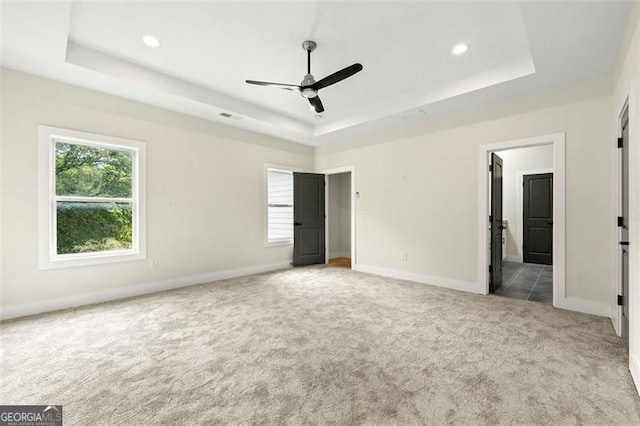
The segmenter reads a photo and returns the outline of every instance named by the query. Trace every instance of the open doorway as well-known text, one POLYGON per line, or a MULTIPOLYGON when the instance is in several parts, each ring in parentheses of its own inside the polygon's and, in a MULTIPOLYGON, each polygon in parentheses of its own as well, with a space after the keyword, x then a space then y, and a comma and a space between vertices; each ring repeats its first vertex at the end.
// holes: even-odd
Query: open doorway
POLYGON ((326 263, 330 265, 351 268, 355 265, 355 204, 355 168, 350 166, 322 171, 326 175, 325 198, 327 200, 325 213, 326 217, 326 263))
POLYGON ((346 267, 351 268, 352 263, 351 254, 351 200, 352 196, 351 191, 351 172, 327 174, 327 221, 327 254, 326 258, 329 265, 346 267))
POLYGON ((553 246, 552 230, 553 224, 553 147, 549 144, 538 146, 497 151, 491 155, 500 159, 501 167, 492 167, 492 215, 499 218, 500 223, 493 221, 492 226, 492 242, 502 247, 492 247, 492 265, 496 265, 492 270, 492 283, 497 282, 502 285, 492 286, 492 292, 496 295, 551 304, 553 300, 553 264, 552 260, 553 246), (502 204, 502 211, 496 211, 499 200, 502 204), (502 185, 502 191, 496 191, 498 183, 502 185), (496 259, 496 252, 501 252, 501 259, 496 259), (494 197, 495 193, 500 193, 500 197, 494 197), (500 173, 500 179, 497 179, 496 173, 500 173))
POLYGON ((314 264, 327 264, 351 268, 356 262, 355 237, 355 167, 349 166, 336 169, 326 170, 319 173, 309 173, 293 172, 293 266, 299 266, 314 264))
MULTIPOLYGON (((554 145, 554 135, 548 139, 533 138, 481 147, 481 153, 485 166, 491 164, 485 181, 487 185, 483 204, 489 216, 489 224, 484 226, 486 246, 482 250, 488 266, 487 283, 487 292, 502 296, 552 304, 556 294, 564 293, 563 269, 563 248, 556 254, 554 250, 560 235, 564 232, 563 220, 559 230, 554 229, 554 218, 563 217, 561 208, 557 213, 554 208, 554 198, 561 195, 554 183, 554 163, 561 147, 554 145), (560 274, 555 271, 554 259, 562 259, 559 266, 560 274)), ((484 224, 488 221, 485 215, 484 224)))
POLYGON ((327 177, 327 214, 327 263, 331 265, 351 268, 351 172, 345 172, 343 173, 329 174, 327 177))

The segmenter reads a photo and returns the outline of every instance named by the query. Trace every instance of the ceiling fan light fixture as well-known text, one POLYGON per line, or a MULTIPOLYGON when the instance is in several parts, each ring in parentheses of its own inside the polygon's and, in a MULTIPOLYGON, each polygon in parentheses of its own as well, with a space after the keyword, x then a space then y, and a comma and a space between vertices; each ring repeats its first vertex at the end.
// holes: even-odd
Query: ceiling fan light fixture
POLYGON ((149 47, 154 48, 156 48, 160 46, 160 42, 157 37, 156 37, 152 35, 144 35, 142 39, 143 43, 149 47))
POLYGON ((456 44, 452 49, 452 53, 456 55, 461 55, 465 53, 469 50, 469 45, 465 43, 458 43, 460 44, 456 44))
POLYGON ((301 95, 306 98, 313 98, 317 96, 317 91, 309 87, 308 87, 301 89, 301 95))

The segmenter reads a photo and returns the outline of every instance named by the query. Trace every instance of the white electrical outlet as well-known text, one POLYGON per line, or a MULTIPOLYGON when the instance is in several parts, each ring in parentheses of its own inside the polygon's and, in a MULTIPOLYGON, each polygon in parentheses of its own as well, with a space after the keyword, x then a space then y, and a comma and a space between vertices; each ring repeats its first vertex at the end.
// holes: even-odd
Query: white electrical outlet
POLYGON ((403 261, 407 261, 407 252, 405 251, 401 251, 400 255, 400 259, 403 261))
POLYGON ((158 261, 156 260, 150 260, 149 263, 150 268, 154 269, 158 268, 158 261))

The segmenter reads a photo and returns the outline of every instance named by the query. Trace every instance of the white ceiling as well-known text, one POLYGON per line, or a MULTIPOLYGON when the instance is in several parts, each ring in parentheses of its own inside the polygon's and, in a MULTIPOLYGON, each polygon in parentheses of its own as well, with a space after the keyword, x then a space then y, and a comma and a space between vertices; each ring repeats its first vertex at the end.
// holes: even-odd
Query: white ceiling
POLYGON ((478 99, 510 96, 612 72, 632 2, 365 2, 348 3, 324 2, 201 2, 197 3, 64 1, 60 2, 2 2, 2 65, 27 72, 302 143, 317 144, 331 140, 353 127, 374 129, 378 123, 417 117, 440 102, 454 100, 457 108, 478 103, 478 99), (297 93, 245 84, 246 78, 299 85, 306 71, 306 55, 300 43, 310 38, 319 44, 312 56, 312 72, 317 80, 357 61, 364 66, 363 72, 319 92, 326 110, 320 117, 310 111, 308 102, 297 93), (162 44, 157 50, 145 46, 141 40, 144 34, 154 34, 162 44), (463 41, 472 47, 464 56, 454 56, 450 48, 463 41), (232 119, 222 118, 220 112, 232 113, 232 119))

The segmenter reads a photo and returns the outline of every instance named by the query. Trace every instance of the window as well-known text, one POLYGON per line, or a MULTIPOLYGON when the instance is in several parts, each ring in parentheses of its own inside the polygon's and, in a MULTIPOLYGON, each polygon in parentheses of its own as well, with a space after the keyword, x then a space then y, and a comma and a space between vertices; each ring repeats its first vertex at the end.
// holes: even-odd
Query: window
POLYGON ((267 167, 267 242, 272 243, 285 242, 289 243, 293 241, 293 172, 289 170, 278 169, 267 167))
POLYGON ((45 268, 71 266, 145 258, 144 229, 144 164, 145 152, 143 143, 67 130, 40 126, 41 185, 40 232, 40 267, 45 268))

